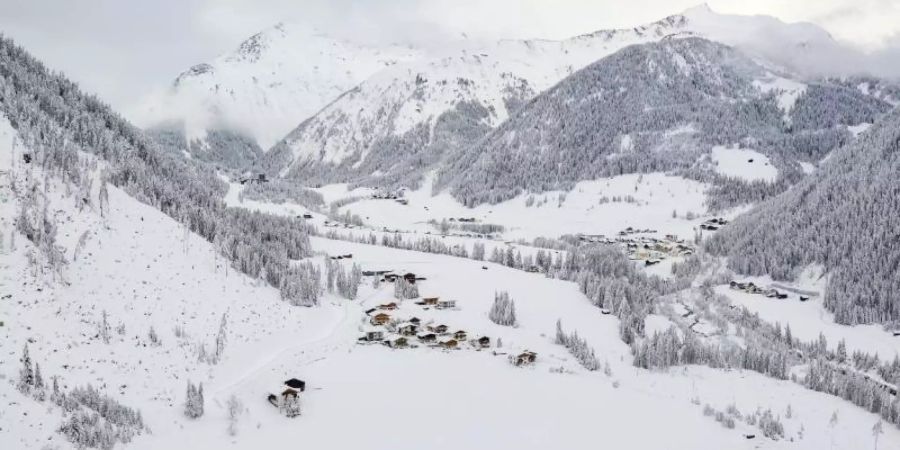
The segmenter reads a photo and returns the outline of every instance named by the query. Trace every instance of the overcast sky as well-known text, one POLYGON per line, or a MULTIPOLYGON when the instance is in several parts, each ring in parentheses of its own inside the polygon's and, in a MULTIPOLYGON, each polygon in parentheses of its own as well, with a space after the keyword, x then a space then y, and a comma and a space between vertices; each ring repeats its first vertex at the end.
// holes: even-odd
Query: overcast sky
MULTIPOLYGON (((599 29, 627 27, 653 21, 700 3, 696 0, 145 0, 0 0, 0 31, 17 41, 53 68, 58 69, 123 112, 129 110, 149 91, 169 83, 178 73, 197 63, 206 61, 237 46, 245 38, 280 21, 298 23, 346 37, 370 40, 437 43, 464 35, 474 38, 562 38, 599 29)), ((772 15, 787 21, 808 21, 820 25, 838 39, 869 50, 900 46, 900 0, 711 0, 707 2, 715 12, 772 15)))

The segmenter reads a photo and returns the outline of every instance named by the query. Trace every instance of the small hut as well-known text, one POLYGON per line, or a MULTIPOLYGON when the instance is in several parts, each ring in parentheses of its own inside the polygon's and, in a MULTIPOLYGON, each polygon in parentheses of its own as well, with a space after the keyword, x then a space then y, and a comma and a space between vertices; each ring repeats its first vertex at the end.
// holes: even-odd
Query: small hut
POLYGON ((453 349, 457 348, 458 344, 458 341, 454 339, 450 339, 442 342, 441 341, 439 345, 443 348, 448 349, 453 349))
POLYGON ((465 341, 467 338, 467 333, 463 330, 457 330, 453 335, 454 339, 458 341, 465 341))
POLYGON ((441 324, 433 326, 428 326, 427 328, 428 330, 438 334, 446 334, 448 331, 448 326, 446 325, 441 324))
POLYGON ((360 341, 372 342, 381 341, 385 338, 382 330, 367 330, 365 335, 359 338, 360 341))
POLYGON ((516 366, 522 366, 531 364, 535 362, 537 357, 536 353, 529 351, 525 351, 517 355, 510 355, 510 362, 516 366))
POLYGON ((484 336, 479 338, 476 342, 478 346, 482 348, 486 348, 490 347, 491 343, 490 338, 486 336, 484 336))
POLYGON ((417 336, 419 340, 424 343, 432 343, 436 342, 437 338, 436 334, 432 333, 431 333, 426 334, 417 336))
POLYGON ((292 378, 284 382, 285 387, 292 389, 297 390, 301 392, 305 391, 305 381, 294 378, 292 378))
POLYGON ((436 306, 439 309, 451 309, 456 307, 456 303, 455 300, 439 300, 436 306))

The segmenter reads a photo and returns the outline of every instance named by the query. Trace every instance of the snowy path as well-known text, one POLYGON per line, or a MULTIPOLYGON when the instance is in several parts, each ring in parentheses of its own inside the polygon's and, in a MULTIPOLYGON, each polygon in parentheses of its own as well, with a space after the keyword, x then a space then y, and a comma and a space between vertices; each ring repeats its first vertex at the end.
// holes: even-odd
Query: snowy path
POLYGON ((359 312, 359 305, 367 302, 378 295, 382 295, 385 288, 373 291, 368 297, 355 301, 350 301, 342 299, 331 302, 337 304, 340 317, 336 323, 323 331, 319 336, 311 340, 281 347, 271 353, 261 361, 253 365, 247 370, 236 373, 228 380, 215 384, 212 390, 215 400, 222 400, 230 393, 239 389, 250 380, 255 379, 263 372, 268 369, 272 369, 280 362, 291 360, 291 365, 302 366, 320 360, 337 351, 351 347, 355 344, 354 336, 361 316, 359 312))

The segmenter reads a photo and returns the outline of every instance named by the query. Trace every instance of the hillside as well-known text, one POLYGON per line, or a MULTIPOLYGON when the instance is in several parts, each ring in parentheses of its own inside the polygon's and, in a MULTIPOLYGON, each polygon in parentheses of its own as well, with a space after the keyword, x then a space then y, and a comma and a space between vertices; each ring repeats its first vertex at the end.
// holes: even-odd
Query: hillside
MULTIPOLYGON (((210 166, 183 157, 180 153, 165 150, 96 98, 83 92, 61 74, 53 73, 11 40, 0 37, 0 108, 30 152, 28 158, 50 174, 56 175, 79 191, 89 191, 95 181, 91 174, 101 164, 104 170, 97 181, 119 187, 133 197, 158 209, 181 223, 189 230, 216 244, 237 269, 254 277, 262 275, 271 284, 282 289, 285 297, 293 302, 310 302, 309 298, 290 298, 292 282, 304 282, 289 261, 309 255, 308 231, 301 220, 250 213, 243 209, 226 208, 223 199, 227 188, 210 166)), ((28 238, 52 256, 52 240, 48 241, 40 230, 48 213, 31 200, 21 214, 27 223, 21 227, 39 230, 29 234, 28 238)))
POLYGON ((825 292, 825 306, 835 313, 835 319, 840 323, 850 324, 875 322, 896 323, 900 318, 900 282, 896 274, 900 254, 894 242, 899 238, 900 220, 896 212, 900 204, 900 186, 897 176, 900 171, 900 112, 895 111, 860 136, 857 141, 834 152, 812 177, 780 196, 759 206, 740 218, 730 227, 714 237, 708 245, 711 250, 728 257, 730 266, 739 272, 757 275, 768 274, 779 280, 793 279, 808 265, 822 265, 827 273, 827 288, 825 292))

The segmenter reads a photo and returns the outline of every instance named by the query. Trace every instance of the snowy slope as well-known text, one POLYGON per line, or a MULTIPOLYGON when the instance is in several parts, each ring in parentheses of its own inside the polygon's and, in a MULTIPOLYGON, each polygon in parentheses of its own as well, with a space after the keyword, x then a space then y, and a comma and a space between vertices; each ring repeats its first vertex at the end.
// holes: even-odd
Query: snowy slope
POLYGON ((420 58, 419 50, 398 46, 377 47, 337 39, 290 24, 279 24, 245 40, 235 51, 223 55, 210 62, 196 65, 178 76, 168 91, 149 96, 143 107, 147 126, 161 122, 184 121, 188 140, 204 139, 207 128, 229 128, 249 134, 265 150, 300 121, 314 113, 329 102, 377 71, 400 62, 420 58))
MULTIPOLYGON (((438 311, 403 301, 395 317, 418 315, 424 322, 441 323, 504 341, 502 346, 478 352, 465 345, 454 352, 425 347, 403 350, 356 344, 366 319, 363 310, 393 299, 392 285, 364 286, 355 302, 328 297, 319 308, 296 308, 278 300, 276 290, 227 269, 208 244, 166 216, 111 187, 109 216, 102 218, 90 207, 79 213, 64 186, 49 176, 48 199, 59 228, 60 243, 70 261, 64 272, 67 283, 35 278, 26 257, 30 244, 19 234, 14 251, 5 245, 0 263, 1 320, 0 335, 0 447, 20 449, 71 448, 55 431, 62 418, 58 409, 19 394, 13 387, 22 346, 29 340, 32 357, 40 363, 45 376, 61 375, 64 388, 91 383, 127 405, 140 409, 150 430, 122 448, 295 448, 299 442, 314 448, 435 449, 466 448, 596 448, 598 441, 639 449, 678 448, 853 448, 872 441, 868 432, 876 417, 833 396, 810 392, 789 381, 776 381, 755 373, 690 367, 657 372, 632 368, 629 348, 618 338, 618 319, 601 313, 570 283, 479 261, 313 238, 314 250, 330 254, 351 254, 362 268, 390 268, 423 274, 422 293, 457 300, 457 309, 438 311), (705 402, 723 410, 731 404, 747 415, 759 408, 794 412, 785 418, 785 440, 764 439, 756 427, 742 423, 728 430, 701 412, 705 402), (584 337, 610 367, 609 373, 585 371, 552 337, 557 318, 584 337), (302 417, 287 419, 264 400, 285 378, 295 376, 308 381, 302 417), (496 290, 508 290, 517 303, 519 327, 500 327, 486 318, 496 290), (228 312, 227 343, 222 361, 215 366, 196 361, 198 344, 212 344, 220 318, 228 312), (206 414, 192 421, 182 417, 185 380, 205 383, 206 414), (233 394, 244 402, 234 435, 229 434, 225 402, 233 394), (539 353, 534 367, 514 368, 504 354, 526 349, 539 353), (105 310, 114 329, 123 324, 124 335, 114 331, 108 345, 98 338, 97 322, 105 310), (84 230, 89 238, 78 259, 72 259, 75 244, 84 230), (146 335, 152 325, 163 343, 154 347, 146 335), (839 410, 841 426, 829 428, 828 416, 839 410), (186 337, 176 337, 175 326, 184 326, 186 337)), ((5 176, 0 187, 0 230, 7 244, 18 201, 5 176)), ((0 120, 0 170, 7 172, 22 156, 23 147, 10 151, 12 128, 0 120)), ((900 431, 886 426, 882 444, 900 443, 900 431)), ((25 166, 17 162, 16 173, 24 177, 25 166)))

